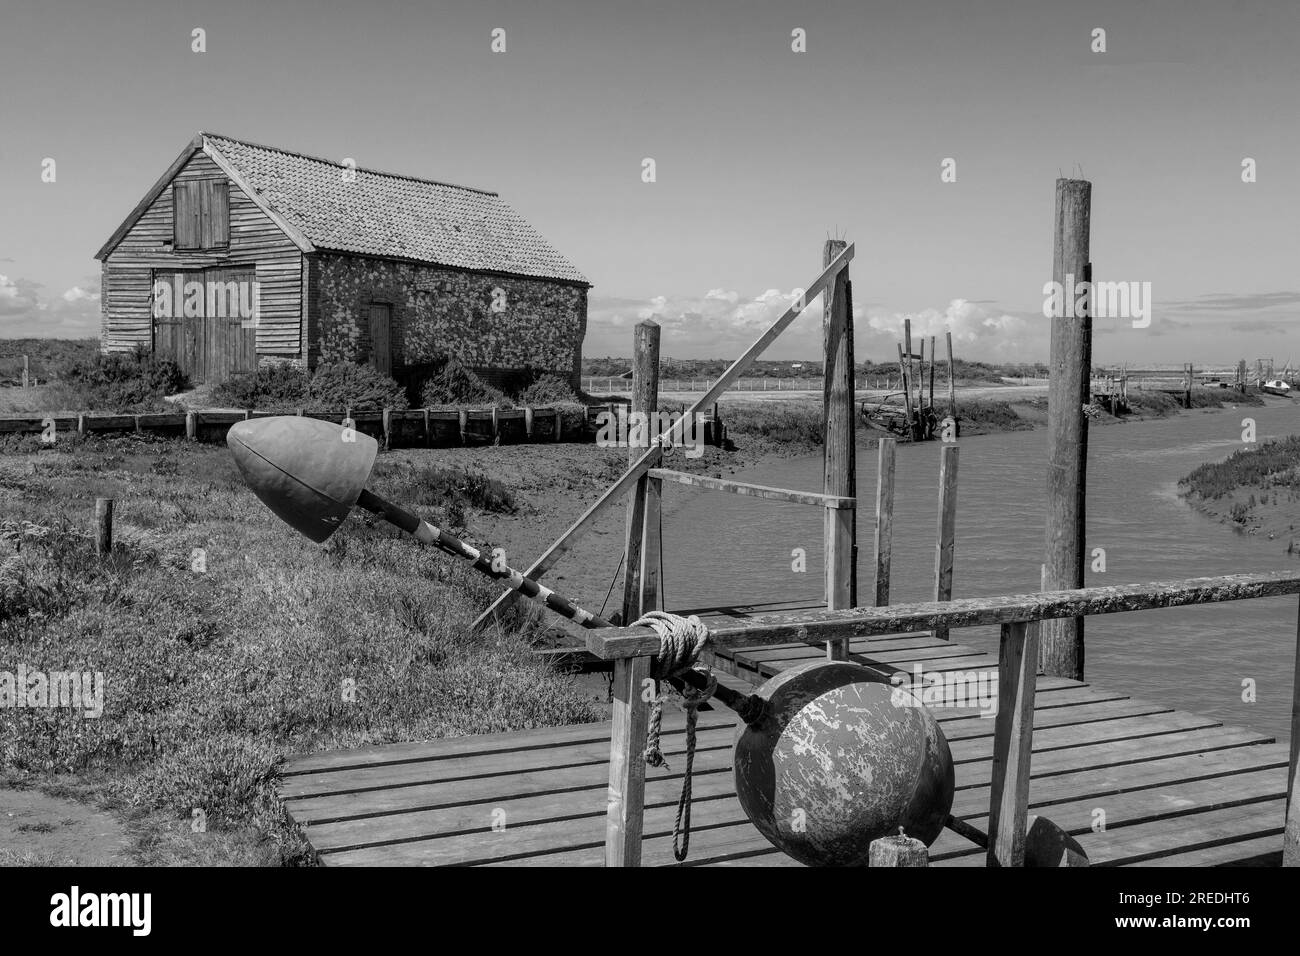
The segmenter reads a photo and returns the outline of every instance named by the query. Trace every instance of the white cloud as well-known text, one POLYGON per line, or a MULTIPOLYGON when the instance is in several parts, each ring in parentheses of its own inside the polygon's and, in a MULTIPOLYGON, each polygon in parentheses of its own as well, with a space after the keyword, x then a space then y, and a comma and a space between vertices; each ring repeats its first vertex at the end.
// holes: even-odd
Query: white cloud
POLYGON ((100 327, 100 295, 97 290, 99 277, 90 277, 48 301, 42 296, 40 284, 27 279, 13 278, 0 274, 0 335, 13 337, 35 336, 86 337, 97 335, 100 327))
POLYGON ((78 286, 74 286, 63 293, 61 297, 65 302, 76 302, 81 301, 98 302, 101 295, 97 292, 90 292, 78 286))
POLYGON ((952 331, 955 353, 960 357, 975 360, 1025 361, 1041 360, 1049 344, 1050 324, 1039 317, 1026 317, 988 309, 984 305, 960 298, 951 300, 945 309, 930 308, 910 313, 889 313, 873 311, 866 322, 867 341, 896 342, 902 339, 905 319, 911 319, 913 339, 935 337, 937 346, 947 332, 952 331))
MULTIPOLYGON (((750 298, 732 290, 712 289, 699 297, 658 295, 649 299, 592 297, 585 355, 630 355, 632 325, 650 318, 662 325, 661 353, 667 356, 721 358, 738 356, 793 303, 803 290, 770 289, 750 298)), ((902 338, 904 319, 911 319, 913 336, 942 340, 945 332, 952 330, 955 350, 963 358, 1010 361, 1031 361, 1044 356, 1048 341, 1048 324, 1033 317, 1005 313, 965 299, 954 299, 944 309, 931 308, 909 313, 854 307, 855 347, 858 360, 893 361, 902 338)), ((821 299, 816 299, 765 354, 766 358, 813 358, 821 354, 821 299)))

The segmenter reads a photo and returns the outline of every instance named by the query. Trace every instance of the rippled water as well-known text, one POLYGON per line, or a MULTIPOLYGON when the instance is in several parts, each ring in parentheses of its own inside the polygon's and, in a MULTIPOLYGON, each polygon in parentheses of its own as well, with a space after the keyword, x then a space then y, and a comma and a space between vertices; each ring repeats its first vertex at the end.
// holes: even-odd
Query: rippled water
MULTIPOLYGON (((1220 460, 1241 446, 1241 419, 1254 417, 1260 440, 1300 432, 1300 412, 1295 406, 1197 412, 1165 420, 1092 428, 1090 435, 1087 547, 1106 549, 1106 572, 1086 574, 1088 585, 1120 584, 1300 567, 1283 540, 1268 541, 1232 530, 1193 511, 1177 495, 1176 482, 1202 462, 1220 460)), ((1143 698, 1285 737, 1288 732, 1297 625, 1296 597, 1088 618, 1086 629, 1086 674, 1089 681, 1143 698), (1245 679, 1255 681, 1256 703, 1242 701, 1245 679)), ((822 523, 819 509, 666 485, 669 509, 665 522, 665 599, 670 608, 822 598, 822 523), (807 573, 793 573, 791 551, 798 546, 807 549, 807 573)), ((1043 550, 1046 432, 1041 430, 965 438, 960 443, 954 596, 1012 595, 1038 589, 1043 550)), ((898 446, 891 601, 924 601, 932 597, 940 443, 898 446)), ((735 478, 785 488, 821 491, 821 458, 817 456, 771 462, 735 478)), ((867 504, 859 534, 859 593, 870 594, 876 454, 873 448, 858 449, 859 492, 867 504)), ((986 649, 996 649, 996 631, 985 628, 954 632, 955 639, 986 649)))

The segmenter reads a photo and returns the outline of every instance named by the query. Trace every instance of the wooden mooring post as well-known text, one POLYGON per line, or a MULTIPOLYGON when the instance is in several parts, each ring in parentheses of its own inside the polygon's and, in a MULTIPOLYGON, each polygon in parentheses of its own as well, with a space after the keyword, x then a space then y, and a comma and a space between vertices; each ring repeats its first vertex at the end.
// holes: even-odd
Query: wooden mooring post
MULTIPOLYGON (((1084 408, 1089 402, 1091 327, 1091 302, 1080 316, 1069 309, 1052 318, 1051 333, 1047 439, 1048 459, 1044 589, 1051 590, 1080 588, 1084 585, 1086 463, 1088 430, 1084 408)), ((1059 288, 1069 288, 1070 278, 1090 280, 1090 207, 1091 183, 1085 180, 1057 179, 1056 190, 1053 277, 1059 288)), ((1084 678, 1084 622, 1082 617, 1042 622, 1039 666, 1045 675, 1080 680, 1084 678)))
MULTIPOLYGON (((613 721, 606 836, 606 866, 640 866, 643 823, 645 768, 643 753, 648 727, 648 707, 641 694, 650 677, 649 657, 638 657, 615 661, 613 680, 613 721)), ((631 490, 627 510, 623 621, 628 625, 647 611, 659 608, 660 517, 662 480, 642 473, 631 490)), ((660 325, 648 319, 635 326, 631 411, 649 413, 658 409, 660 325)), ((634 436, 629 428, 629 462, 636 462, 646 451, 636 443, 654 439, 648 423, 634 436)))
POLYGON ((949 415, 953 422, 954 438, 957 434, 957 412, 955 398, 955 371, 953 363, 952 336, 951 331, 946 331, 946 349, 948 369, 948 393, 949 415))
POLYGON ((105 556, 111 554, 113 547, 113 498, 97 498, 95 506, 96 546, 96 555, 105 556))
MULTIPOLYGON (((625 564, 622 620, 629 624, 647 611, 657 609, 657 604, 647 607, 642 600, 647 597, 657 598, 658 556, 652 569, 643 566, 648 504, 657 506, 661 498, 661 481, 646 474, 640 477, 628 499, 625 541, 625 564), (656 485, 653 496, 650 491, 652 481, 656 485)), ((632 392, 630 411, 649 415, 658 409, 660 326, 650 319, 637 324, 634 331, 632 392)), ((647 425, 634 434, 629 426, 628 461, 633 462, 645 452, 645 445, 652 437, 647 418, 647 425)), ((658 531, 659 513, 653 515, 656 536, 658 531)))
POLYGON ((879 439, 876 503, 876 520, 874 540, 875 564, 875 587, 874 606, 885 606, 889 604, 890 575, 893 513, 896 440, 890 436, 879 439))
MULTIPOLYGON (((935 601, 951 601, 955 550, 955 529, 958 459, 959 447, 954 444, 944 444, 941 454, 935 562, 935 601)), ((938 639, 949 640, 949 629, 945 626, 935 627, 933 634, 938 639)))
MULTIPOLYGON (((848 267, 844 267, 824 292, 823 325, 824 357, 824 449, 823 494, 854 498, 856 492, 854 386, 854 359, 852 345, 851 287, 848 267)), ((824 543, 827 608, 833 610, 851 608, 856 602, 856 509, 828 509, 824 510, 824 543)), ((828 266, 848 247, 844 240, 826 240, 823 250, 823 268, 828 266)), ((827 642, 827 657, 838 660, 848 660, 849 639, 827 642)))

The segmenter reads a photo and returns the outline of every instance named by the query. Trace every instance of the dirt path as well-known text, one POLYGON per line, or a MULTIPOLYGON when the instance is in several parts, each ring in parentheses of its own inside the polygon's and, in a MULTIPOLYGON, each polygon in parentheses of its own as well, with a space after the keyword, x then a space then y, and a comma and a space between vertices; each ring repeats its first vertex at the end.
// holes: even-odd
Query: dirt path
POLYGON ((132 865, 130 854, 131 840, 124 826, 111 814, 80 803, 47 795, 35 789, 0 789, 0 865, 79 866, 99 865, 112 866, 132 865))

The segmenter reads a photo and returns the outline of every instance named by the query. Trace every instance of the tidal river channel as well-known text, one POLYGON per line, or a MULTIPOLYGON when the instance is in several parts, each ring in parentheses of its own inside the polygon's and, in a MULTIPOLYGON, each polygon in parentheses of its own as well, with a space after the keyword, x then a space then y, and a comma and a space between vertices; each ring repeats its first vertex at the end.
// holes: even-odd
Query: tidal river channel
MULTIPOLYGON (((1118 424, 1090 429, 1087 550, 1105 550, 1105 572, 1087 571, 1087 585, 1113 585, 1300 567, 1300 558, 1286 554, 1287 541, 1244 534, 1197 513, 1177 495, 1177 481, 1201 463, 1220 460, 1241 447, 1242 417, 1254 417, 1260 441, 1300 431, 1300 410, 1293 406, 1197 411, 1162 420, 1118 424)), ((1297 598, 1287 597, 1089 618, 1086 627, 1086 679, 1138 698, 1200 713, 1285 738, 1289 732, 1292 676, 1297 637, 1297 598), (1244 682, 1254 681, 1254 703, 1243 700, 1244 682)), ((669 609, 799 600, 818 601, 822 596, 822 517, 817 508, 704 491, 666 483, 664 598, 669 609), (807 572, 792 571, 792 550, 806 548, 807 572)), ((954 597, 1009 595, 1039 590, 1044 538, 1046 430, 968 437, 960 440, 954 597)), ((898 446, 891 591, 892 603, 932 600, 940 443, 898 446)), ((859 447, 859 595, 871 594, 876 449, 859 447)), ((820 455, 771 461, 729 477, 777 487, 821 491, 820 455)), ((953 631, 953 639, 996 653, 995 628, 953 631)))

